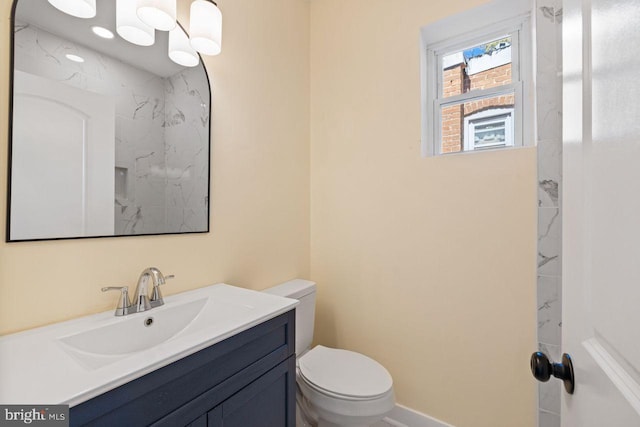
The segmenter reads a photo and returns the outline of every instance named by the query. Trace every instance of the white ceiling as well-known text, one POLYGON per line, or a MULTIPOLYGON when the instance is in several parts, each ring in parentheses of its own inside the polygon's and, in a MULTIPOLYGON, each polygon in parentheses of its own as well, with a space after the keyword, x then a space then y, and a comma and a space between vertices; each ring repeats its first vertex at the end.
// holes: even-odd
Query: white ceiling
POLYGON ((60 37, 87 47, 159 76, 166 77, 173 75, 184 68, 168 59, 168 32, 156 31, 155 36, 155 45, 147 47, 138 46, 124 40, 117 35, 115 25, 115 0, 96 0, 97 13, 94 18, 86 19, 78 18, 65 14, 49 4, 47 0, 18 0, 16 7, 16 19, 34 25, 60 37), (92 32, 91 27, 96 25, 104 27, 112 31, 116 37, 109 40, 98 37, 92 32))

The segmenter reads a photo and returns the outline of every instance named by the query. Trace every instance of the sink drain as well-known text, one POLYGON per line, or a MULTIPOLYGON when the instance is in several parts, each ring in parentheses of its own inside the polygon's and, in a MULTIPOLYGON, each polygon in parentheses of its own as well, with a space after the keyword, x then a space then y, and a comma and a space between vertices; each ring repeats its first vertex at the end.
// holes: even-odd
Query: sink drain
POLYGON ((144 322, 144 325, 147 327, 151 326, 153 324, 154 320, 152 317, 148 317, 150 318, 146 318, 144 322))

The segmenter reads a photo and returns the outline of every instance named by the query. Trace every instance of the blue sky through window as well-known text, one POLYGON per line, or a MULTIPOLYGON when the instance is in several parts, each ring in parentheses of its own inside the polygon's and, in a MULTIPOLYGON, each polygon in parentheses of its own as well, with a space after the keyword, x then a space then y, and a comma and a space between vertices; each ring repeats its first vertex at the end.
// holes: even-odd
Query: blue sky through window
POLYGON ((496 51, 504 49, 511 46, 511 37, 506 38, 498 39, 494 41, 473 47, 469 49, 464 50, 463 54, 465 61, 469 60, 469 59, 482 56, 485 54, 490 54, 496 51))

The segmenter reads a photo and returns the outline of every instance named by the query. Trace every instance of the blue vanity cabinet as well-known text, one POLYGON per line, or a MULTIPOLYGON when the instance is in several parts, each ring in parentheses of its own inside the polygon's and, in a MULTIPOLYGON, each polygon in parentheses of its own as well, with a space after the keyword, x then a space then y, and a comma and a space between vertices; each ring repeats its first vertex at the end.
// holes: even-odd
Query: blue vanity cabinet
POLYGON ((182 426, 199 427, 295 427, 295 310, 281 315, 130 382, 81 404, 70 408, 70 426, 119 426, 134 427, 139 426, 170 427, 182 426))
POLYGON ((242 390, 207 414, 207 427, 258 427, 295 426, 295 420, 292 422, 288 421, 288 413, 281 408, 287 408, 287 389, 295 390, 295 357, 292 357, 242 390))

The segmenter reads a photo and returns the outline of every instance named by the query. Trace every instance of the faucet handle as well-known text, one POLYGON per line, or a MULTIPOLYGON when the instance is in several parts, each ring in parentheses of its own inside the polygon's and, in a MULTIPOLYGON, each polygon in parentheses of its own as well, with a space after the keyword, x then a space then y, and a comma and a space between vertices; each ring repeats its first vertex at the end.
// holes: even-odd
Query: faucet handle
POLYGON ((175 278, 175 275, 169 275, 165 276, 161 275, 159 276, 163 279, 156 282, 153 287, 152 294, 149 301, 152 307, 157 307, 163 305, 164 303, 163 297, 161 292, 159 286, 165 284, 167 280, 175 278))
POLYGON ((127 290, 125 291, 128 292, 128 287, 116 287, 110 286, 112 287, 102 287, 101 290, 102 292, 113 291, 111 290, 116 290, 124 292, 123 290, 127 290))
POLYGON ((162 285, 166 284, 166 280, 174 279, 176 275, 170 274, 172 275, 166 275, 166 276, 159 273, 158 278, 158 279, 154 284, 153 290, 153 294, 150 300, 154 300, 154 295, 155 297, 156 292, 159 292, 159 286, 162 285))
POLYGON ((128 287, 105 287, 101 288, 102 292, 112 291, 116 290, 121 292, 118 303, 115 313, 116 316, 122 316, 128 314, 130 309, 131 305, 128 294, 128 287))
POLYGON ((156 288, 161 285, 165 284, 167 280, 175 278, 175 275, 171 274, 172 275, 164 275, 159 271, 157 271, 157 275, 156 280, 154 284, 155 289, 156 288))

